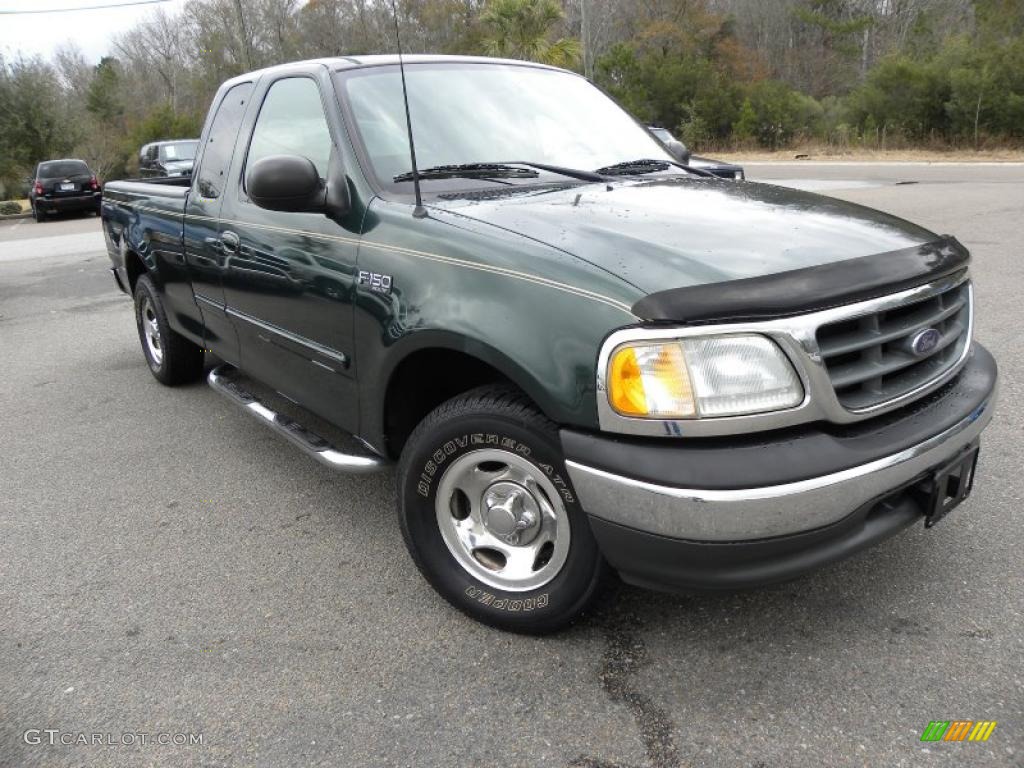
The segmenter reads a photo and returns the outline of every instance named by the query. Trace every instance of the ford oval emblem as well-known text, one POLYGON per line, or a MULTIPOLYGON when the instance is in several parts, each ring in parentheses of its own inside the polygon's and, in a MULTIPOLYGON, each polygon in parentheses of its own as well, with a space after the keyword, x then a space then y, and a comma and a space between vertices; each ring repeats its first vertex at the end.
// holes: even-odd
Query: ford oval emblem
POLYGON ((920 358, 925 357, 933 352, 936 348, 941 338, 940 332, 934 328, 929 328, 918 331, 912 338, 910 344, 910 348, 914 355, 920 358))

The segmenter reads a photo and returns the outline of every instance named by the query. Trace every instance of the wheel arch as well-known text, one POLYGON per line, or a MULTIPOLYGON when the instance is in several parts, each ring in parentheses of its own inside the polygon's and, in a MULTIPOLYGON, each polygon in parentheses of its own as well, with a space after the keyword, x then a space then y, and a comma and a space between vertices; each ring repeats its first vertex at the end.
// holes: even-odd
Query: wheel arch
POLYGON ((371 403, 368 418, 374 420, 366 431, 372 442, 376 442, 390 458, 397 458, 413 429, 427 414, 446 400, 483 384, 505 382, 517 387, 549 418, 557 422, 557 407, 539 381, 515 361, 494 347, 470 338, 447 332, 426 331, 412 335, 391 352, 379 376, 371 376, 373 380, 386 382, 385 386, 370 390, 371 403))
POLYGON ((125 249, 123 256, 123 261, 130 294, 134 294, 135 286, 140 276, 152 272, 137 252, 131 249, 125 249))

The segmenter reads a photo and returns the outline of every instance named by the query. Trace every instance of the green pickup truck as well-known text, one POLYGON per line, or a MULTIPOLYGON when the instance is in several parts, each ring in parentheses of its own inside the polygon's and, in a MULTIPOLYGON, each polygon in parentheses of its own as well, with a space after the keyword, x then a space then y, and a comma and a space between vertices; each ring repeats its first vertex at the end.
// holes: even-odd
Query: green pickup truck
POLYGON ((788 579, 877 542, 918 521, 930 527, 968 496, 973 484, 980 434, 992 417, 998 372, 990 354, 972 339, 973 298, 968 251, 958 242, 884 213, 829 198, 757 183, 724 181, 680 164, 651 133, 579 75, 525 62, 438 56, 406 56, 403 71, 393 55, 301 61, 236 77, 220 86, 205 123, 192 178, 107 183, 101 220, 117 285, 133 297, 141 346, 155 379, 170 386, 201 379, 310 455, 340 473, 372 473, 396 464, 400 526, 414 563, 443 597, 473 618, 510 630, 544 633, 579 617, 615 571, 627 582, 662 589, 736 589, 788 579))

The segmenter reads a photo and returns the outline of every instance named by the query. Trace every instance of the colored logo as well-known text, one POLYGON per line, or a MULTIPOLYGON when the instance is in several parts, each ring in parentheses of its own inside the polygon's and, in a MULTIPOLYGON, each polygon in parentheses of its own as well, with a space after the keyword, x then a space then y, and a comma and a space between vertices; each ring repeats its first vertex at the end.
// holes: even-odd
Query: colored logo
POLYGON ((929 742, 942 741, 987 741, 997 725, 997 721, 931 721, 924 731, 920 740, 929 742))
POLYGON ((941 339, 941 334, 936 328, 927 328, 916 333, 913 337, 910 343, 911 352, 918 357, 924 357, 933 352, 938 345, 941 339))

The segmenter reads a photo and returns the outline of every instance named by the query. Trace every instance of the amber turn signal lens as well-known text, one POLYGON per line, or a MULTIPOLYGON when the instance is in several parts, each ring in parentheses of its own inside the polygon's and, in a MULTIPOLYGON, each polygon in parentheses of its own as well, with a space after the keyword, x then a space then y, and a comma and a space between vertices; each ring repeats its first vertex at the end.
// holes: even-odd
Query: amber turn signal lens
POLYGON ((695 413, 695 404, 682 348, 677 341, 663 344, 627 346, 614 351, 610 362, 608 378, 608 392, 609 402, 616 411, 627 416, 679 418, 692 417, 695 413))
POLYGON ((637 363, 634 348, 628 347, 620 350, 613 356, 609 379, 609 398, 612 405, 618 412, 628 415, 645 415, 647 411, 646 399, 640 369, 637 363))

